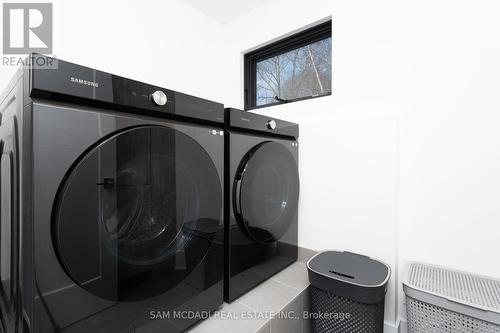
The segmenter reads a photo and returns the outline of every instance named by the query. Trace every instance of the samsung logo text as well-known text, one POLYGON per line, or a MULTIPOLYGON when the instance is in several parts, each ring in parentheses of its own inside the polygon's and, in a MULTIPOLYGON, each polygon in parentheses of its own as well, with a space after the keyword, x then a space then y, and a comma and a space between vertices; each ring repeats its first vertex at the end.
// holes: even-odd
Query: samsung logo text
POLYGON ((75 83, 89 86, 97 88, 99 87, 99 83, 98 82, 90 81, 74 77, 71 77, 70 80, 71 82, 75 83))

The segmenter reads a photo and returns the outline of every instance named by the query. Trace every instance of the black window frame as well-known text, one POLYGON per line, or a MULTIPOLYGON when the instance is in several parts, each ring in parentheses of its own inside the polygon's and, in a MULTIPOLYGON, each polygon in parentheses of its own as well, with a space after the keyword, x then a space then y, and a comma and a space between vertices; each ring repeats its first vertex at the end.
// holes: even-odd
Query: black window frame
POLYGON ((249 110, 272 106, 276 105, 314 98, 328 96, 332 94, 332 92, 325 93, 320 95, 300 97, 266 104, 258 106, 256 104, 256 66, 258 62, 262 61, 287 52, 313 43, 327 38, 332 37, 332 19, 325 22, 274 42, 244 55, 244 109, 249 110))

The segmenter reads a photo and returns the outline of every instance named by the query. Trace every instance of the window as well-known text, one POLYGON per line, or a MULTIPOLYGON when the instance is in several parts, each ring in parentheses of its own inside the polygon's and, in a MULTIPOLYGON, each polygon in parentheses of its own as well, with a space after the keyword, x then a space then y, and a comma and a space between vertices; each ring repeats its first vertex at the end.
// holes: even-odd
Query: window
POLYGON ((332 72, 331 60, 332 56, 331 20, 309 29, 273 43, 245 55, 245 110, 321 96, 330 95, 332 90, 331 76, 332 72))

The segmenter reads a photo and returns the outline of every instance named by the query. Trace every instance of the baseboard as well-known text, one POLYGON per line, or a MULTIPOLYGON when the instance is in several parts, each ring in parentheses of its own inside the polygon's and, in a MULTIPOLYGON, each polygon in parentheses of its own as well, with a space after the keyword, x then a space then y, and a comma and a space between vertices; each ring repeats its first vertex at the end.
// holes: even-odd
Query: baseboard
POLYGON ((311 257, 317 253, 318 251, 306 248, 300 247, 299 245, 298 250, 298 261, 306 263, 310 258, 311 257))
POLYGON ((384 333, 398 333, 398 327, 393 324, 386 322, 384 322, 384 333))
POLYGON ((406 333, 408 332, 407 325, 407 321, 405 320, 399 320, 398 327, 398 333, 406 333))

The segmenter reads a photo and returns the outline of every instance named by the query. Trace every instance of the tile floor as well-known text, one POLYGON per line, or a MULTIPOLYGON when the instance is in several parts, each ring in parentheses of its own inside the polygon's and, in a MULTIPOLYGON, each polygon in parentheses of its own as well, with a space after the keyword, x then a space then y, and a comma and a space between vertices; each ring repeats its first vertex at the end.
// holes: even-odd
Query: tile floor
POLYGON ((226 303, 208 319, 201 322, 188 331, 192 333, 231 333, 235 332, 244 333, 253 333, 257 332, 268 333, 310 333, 310 322, 303 319, 302 312, 307 309, 309 302, 307 269, 304 262, 296 262, 230 304, 226 303))

